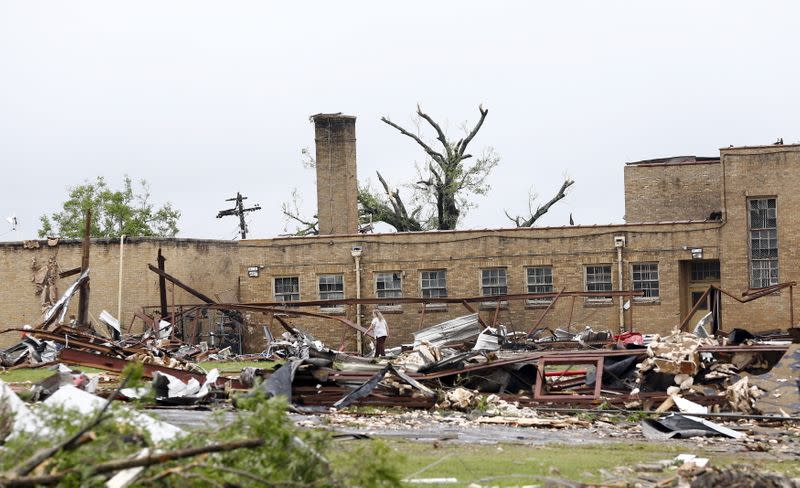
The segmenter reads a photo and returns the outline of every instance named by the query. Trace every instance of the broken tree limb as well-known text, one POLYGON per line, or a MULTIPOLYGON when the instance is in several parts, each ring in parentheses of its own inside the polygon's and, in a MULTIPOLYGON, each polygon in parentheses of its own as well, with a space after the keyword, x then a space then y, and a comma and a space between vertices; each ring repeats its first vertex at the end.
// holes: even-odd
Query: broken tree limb
MULTIPOLYGON (((245 448, 253 448, 261 446, 265 443, 264 439, 255 438, 232 441, 224 443, 176 450, 168 452, 156 453, 139 458, 128 458, 106 462, 87 468, 86 476, 110 473, 131 468, 149 466, 208 453, 228 451, 245 448)), ((55 484, 65 477, 76 472, 76 470, 68 470, 53 474, 25 477, 0 477, 0 486, 7 487, 30 487, 40 485, 50 485, 55 484)))
MULTIPOLYGON (((126 376, 122 381, 120 385, 110 396, 102 408, 96 415, 94 419, 72 436, 54 446, 39 451, 35 453, 27 460, 17 467, 13 472, 13 476, 17 477, 26 475, 35 469, 45 461, 53 456, 62 450, 69 450, 78 444, 80 439, 90 430, 106 420, 106 413, 111 404, 116 398, 129 381, 130 376, 126 376)), ((0 486, 4 486, 1 478, 0 480, 0 486)))
POLYGON ((574 180, 566 179, 554 197, 542 206, 538 206, 534 213, 530 207, 531 202, 536 198, 535 195, 529 197, 529 210, 531 214, 528 218, 524 218, 520 216, 513 217, 506 211, 504 211, 508 219, 515 223, 516 227, 530 227, 541 217, 548 212, 553 205, 562 199, 566 197, 566 190, 575 183, 574 180))

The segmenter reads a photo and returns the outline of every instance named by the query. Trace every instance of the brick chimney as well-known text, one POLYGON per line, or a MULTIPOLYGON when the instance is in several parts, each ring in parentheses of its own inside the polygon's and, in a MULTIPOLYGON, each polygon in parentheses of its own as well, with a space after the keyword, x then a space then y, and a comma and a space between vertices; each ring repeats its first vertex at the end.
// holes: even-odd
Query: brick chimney
POLYGON ((319 114, 311 116, 315 129, 317 189, 317 214, 319 222, 320 235, 350 234, 358 232, 358 214, 356 164, 356 149, 355 126, 356 117, 337 114, 319 114))

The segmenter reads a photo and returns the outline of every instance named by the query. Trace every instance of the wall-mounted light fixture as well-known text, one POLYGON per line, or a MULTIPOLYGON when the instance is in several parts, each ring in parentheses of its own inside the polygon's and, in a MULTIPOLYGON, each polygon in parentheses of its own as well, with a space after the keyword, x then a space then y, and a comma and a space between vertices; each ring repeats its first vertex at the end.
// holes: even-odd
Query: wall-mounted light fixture
POLYGON ((249 266, 247 269, 248 276, 252 278, 258 277, 259 275, 259 266, 249 266))
POLYGON ((691 248, 691 253, 692 259, 703 259, 703 248, 691 248))

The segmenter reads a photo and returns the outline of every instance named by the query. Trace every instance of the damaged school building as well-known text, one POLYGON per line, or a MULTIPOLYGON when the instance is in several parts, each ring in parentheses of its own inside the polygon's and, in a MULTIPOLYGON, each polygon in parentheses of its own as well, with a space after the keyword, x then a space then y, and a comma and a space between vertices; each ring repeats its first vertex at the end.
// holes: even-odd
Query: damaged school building
MULTIPOLYGON (((229 414, 270 397, 282 397, 294 412, 297 425, 348 436, 439 434, 455 428, 470 438, 492 438, 514 426, 513 439, 522 439, 526 429, 563 429, 658 442, 699 436, 724 438, 727 449, 796 458, 800 416, 800 330, 795 323, 793 290, 800 272, 796 250, 800 219, 800 144, 721 148, 719 157, 684 156, 625 164, 625 224, 605 225, 361 234, 358 221, 355 118, 338 114, 314 115, 319 235, 231 241, 129 237, 122 239, 54 239, 0 243, 0 413, 11 410, 15 423, 0 426, 0 453, 4 436, 47 433, 41 407, 55 406, 84 413, 136 398, 123 409, 148 408, 130 419, 132 428, 148 430, 148 450, 191 432, 164 420, 164 413, 177 413, 175 419, 213 407, 229 414), (389 339, 383 352, 370 321, 376 309, 388 320, 389 339), (38 381, 4 381, 5 373, 49 368, 53 374, 38 381), (150 381, 141 387, 125 387, 133 369, 150 381), (361 406, 399 410, 360 414, 361 406)), ((0 487, 54 484, 74 470, 59 471, 36 455, 0 476, 0 487)), ((160 463, 165 454, 101 463, 93 469, 113 478, 144 475, 123 468, 160 463)), ((258 449, 266 439, 255 438, 171 451, 170 456, 192 456, 215 449, 258 449)), ((677 459, 682 481, 714 473, 705 457, 694 461, 677 459)), ((187 429, 207 428, 208 417, 194 417, 187 429)))
MULTIPOLYGON (((409 343, 414 332, 476 310, 485 325, 500 324, 513 331, 541 329, 634 331, 665 334, 680 325, 694 324, 714 308, 713 323, 727 330, 741 328, 756 332, 794 326, 793 294, 791 285, 759 294, 758 289, 791 283, 800 276, 800 262, 796 255, 800 218, 800 144, 722 148, 718 157, 684 156, 627 163, 624 167, 625 224, 363 234, 358 232, 355 117, 338 114, 321 114, 313 117, 316 145, 317 198, 320 235, 227 241, 130 237, 123 240, 92 239, 90 318, 96 319, 104 309, 116 314, 125 328, 137 318, 160 310, 159 276, 147 270, 162 252, 166 272, 217 302, 274 305, 295 301, 307 305, 308 316, 293 317, 293 323, 328 344, 354 350, 360 345, 358 334, 336 319, 366 326, 375 307, 383 312, 390 326, 389 347, 409 343)), ((0 244, 0 277, 7 284, 0 293, 0 323, 4 328, 36 323, 42 312, 75 278, 58 276, 81 265, 81 241, 51 239, 0 244)), ((265 334, 280 335, 281 329, 269 315, 245 310, 242 352, 259 352, 265 348, 265 334)), ((197 296, 173 286, 165 299, 170 308, 199 303, 197 296)), ((15 334, 0 334, 0 346, 7 347, 19 339, 15 334)), ((213 337, 213 324, 203 333, 213 337)))

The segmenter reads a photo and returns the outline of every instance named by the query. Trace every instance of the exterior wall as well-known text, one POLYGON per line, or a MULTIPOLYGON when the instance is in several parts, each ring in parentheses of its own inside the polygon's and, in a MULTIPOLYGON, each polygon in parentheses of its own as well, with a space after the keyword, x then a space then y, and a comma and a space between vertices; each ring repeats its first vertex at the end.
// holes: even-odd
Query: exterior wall
POLYGON ((312 117, 315 125, 317 191, 317 212, 320 234, 324 235, 353 233, 358 231, 358 217, 356 160, 355 117, 338 114, 320 114, 312 117))
MULTIPOLYGON (((159 301, 157 276, 147 269, 147 263, 156 264, 157 249, 161 247, 166 260, 166 271, 211 297, 226 301, 237 301, 239 274, 238 246, 236 242, 174 239, 128 238, 124 247, 122 312, 121 323, 126 327, 131 323, 132 314, 146 305, 157 305, 159 301)), ((4 285, 0 289, 0 331, 38 322, 41 317, 41 298, 34 294, 32 262, 44 265, 53 256, 62 271, 81 266, 81 241, 62 241, 51 248, 44 239, 36 249, 26 249, 21 242, 0 243, 0 272, 4 285)), ((90 251, 90 292, 89 311, 92 322, 97 323, 97 318, 104 309, 116 316, 118 299, 119 240, 93 239, 90 251)), ((175 303, 198 303, 197 299, 176 287, 175 292, 175 303)), ((0 335, 0 348, 8 346, 20 340, 17 333, 10 332, 0 335)), ((77 275, 58 280, 57 287, 59 296, 73 283, 77 275)), ((77 314, 77 294, 71 302, 69 314, 77 314)), ((172 304, 172 295, 168 284, 168 301, 172 304)))
MULTIPOLYGON (((354 261, 350 253, 353 246, 362 246, 362 298, 375 298, 375 274, 380 271, 399 271, 403 274, 402 289, 404 297, 420 297, 421 270, 447 269, 447 292, 450 297, 480 296, 480 268, 506 267, 510 294, 527 292, 525 267, 547 265, 553 266, 554 290, 580 291, 585 289, 584 266, 591 264, 612 264, 613 290, 619 290, 614 236, 625 235, 623 289, 631 289, 631 262, 659 262, 661 298, 653 303, 633 303, 633 323, 636 330, 666 333, 680 323, 679 261, 691 258, 684 246, 703 245, 706 258, 716 258, 718 222, 690 224, 516 229, 359 235, 243 241, 240 250, 242 268, 241 295, 244 302, 273 302, 274 277, 299 276, 300 300, 318 300, 317 277, 321 274, 340 273, 344 275, 345 297, 356 297, 354 261), (263 266, 256 278, 245 277, 248 266, 263 266)), ((619 302, 597 305, 578 298, 561 298, 546 316, 541 326, 566 329, 571 320, 573 330, 581 330, 586 326, 617 331, 619 323, 619 302)), ((460 305, 449 304, 446 311, 426 310, 423 323, 421 305, 404 305, 398 313, 384 313, 390 326, 389 346, 412 342, 411 332, 469 312, 460 305)), ((346 336, 346 347, 353 348, 355 336, 342 325, 329 320, 296 318, 291 321, 336 348, 346 336)), ((512 301, 500 312, 498 322, 516 331, 529 331, 543 311, 543 307, 534 308, 521 301, 512 301)), ((494 307, 481 311, 484 319, 490 322, 495 311, 494 307)), ((368 322, 373 307, 363 306, 364 321, 368 322)), ((347 307, 346 316, 355 322, 355 307, 347 307)), ((626 311, 625 320, 630 326, 631 314, 626 311)))
MULTIPOLYGON (((798 252, 798 239, 800 235, 800 195, 797 190, 800 185, 800 145, 721 149, 723 181, 725 192, 725 224, 721 229, 722 254, 721 268, 722 288, 739 294, 749 288, 749 244, 747 200, 751 197, 776 197, 777 203, 778 256, 779 262, 779 282, 795 281, 800 280, 800 256, 798 252)), ((787 328, 789 324, 789 290, 784 290, 776 294, 741 305, 728 297, 723 300, 722 320, 727 330, 736 327, 751 329, 761 324, 769 324, 773 327, 787 328)))
POLYGON ((722 211, 721 194, 721 174, 719 161, 689 161, 676 163, 635 163, 626 165, 624 169, 625 195, 625 221, 630 223, 645 222, 660 222, 708 219, 712 212, 722 211))

